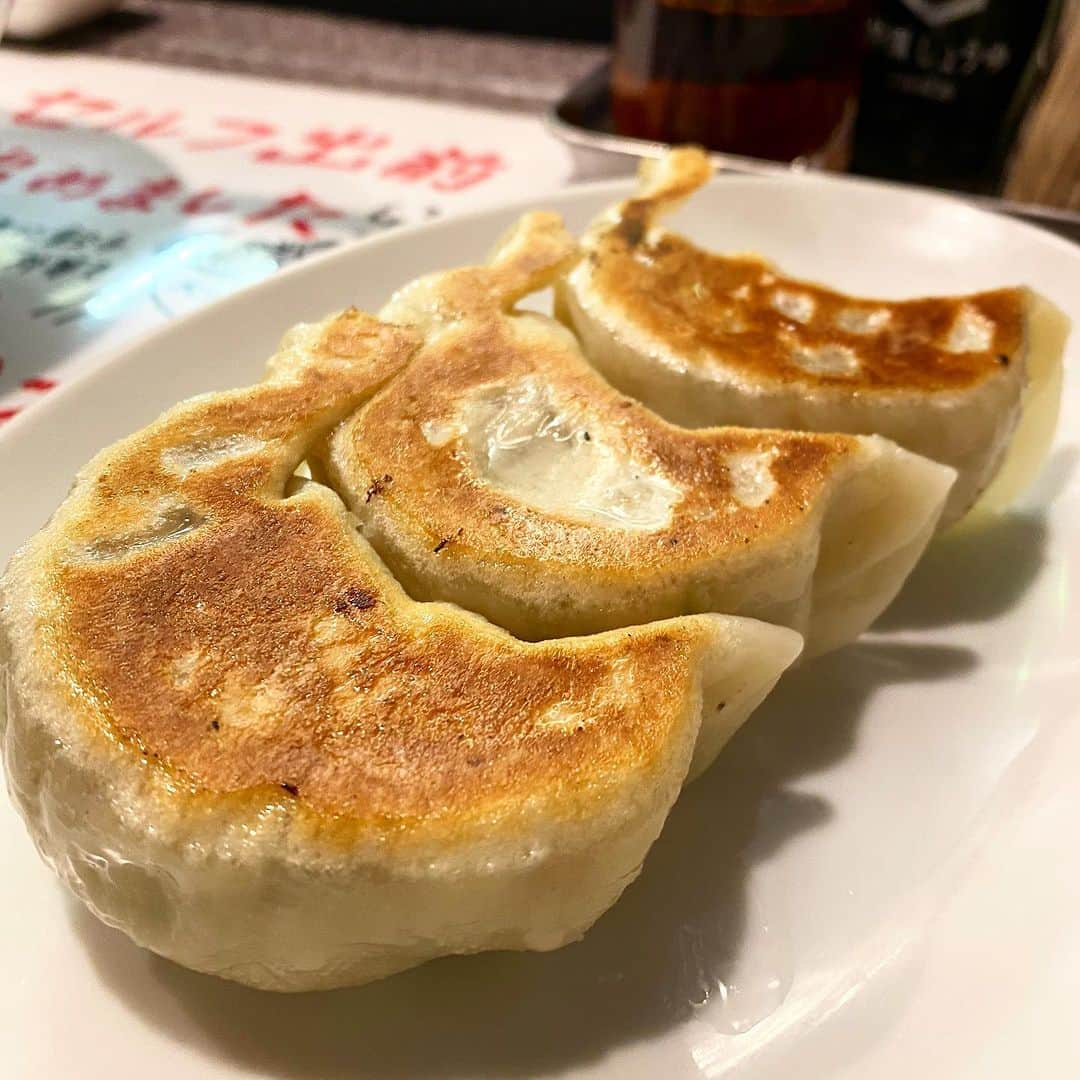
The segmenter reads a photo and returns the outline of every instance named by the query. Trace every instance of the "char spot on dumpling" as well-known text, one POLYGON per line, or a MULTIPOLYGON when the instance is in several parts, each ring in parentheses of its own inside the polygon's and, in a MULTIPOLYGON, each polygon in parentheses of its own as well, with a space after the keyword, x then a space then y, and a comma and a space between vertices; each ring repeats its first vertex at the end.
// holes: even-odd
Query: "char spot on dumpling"
POLYGON ((377 602, 374 594, 368 590, 355 586, 349 586, 334 603, 335 612, 348 616, 371 609, 377 602))
POLYGON ((849 376, 856 374, 859 368, 859 360, 854 350, 845 345, 828 344, 819 346, 796 345, 792 350, 791 357, 794 363, 805 371, 817 375, 826 375, 849 376))

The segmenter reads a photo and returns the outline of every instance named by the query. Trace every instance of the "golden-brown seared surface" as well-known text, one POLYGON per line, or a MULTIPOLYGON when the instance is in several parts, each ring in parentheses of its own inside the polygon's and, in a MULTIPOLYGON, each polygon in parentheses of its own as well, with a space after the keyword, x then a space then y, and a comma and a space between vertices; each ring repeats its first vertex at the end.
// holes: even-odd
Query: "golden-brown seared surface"
POLYGON ((111 730, 210 792, 235 792, 265 785, 279 786, 322 814, 343 814, 379 825, 407 825, 419 818, 491 812, 512 790, 542 795, 557 787, 580 792, 628 769, 649 767, 686 695, 694 642, 675 631, 611 639, 584 648, 554 644, 529 648, 442 614, 421 622, 395 613, 384 582, 372 575, 336 516, 318 505, 251 510, 222 526, 198 529, 191 538, 111 564, 68 566, 56 579, 71 608, 64 637, 67 666, 81 685, 100 688, 111 730))
POLYGON ((45 575, 38 589, 57 616, 39 631, 42 662, 55 664, 78 715, 190 789, 193 793, 290 797, 321 817, 344 818, 343 826, 395 831, 457 829, 533 798, 555 797, 571 816, 602 800, 606 782, 657 765, 685 711, 696 661, 708 638, 703 623, 692 621, 583 640, 528 646, 452 608, 412 604, 383 570, 334 496, 315 486, 283 499, 287 479, 310 444, 405 363, 415 344, 410 334, 351 311, 330 324, 300 378, 190 401, 98 458, 54 524, 45 575))
POLYGON ((626 202, 590 236, 588 287, 621 318, 669 347, 680 358, 699 365, 717 362, 745 377, 812 388, 834 386, 848 390, 945 391, 972 387, 1009 363, 1023 342, 1026 301, 1023 289, 1005 289, 968 296, 891 301, 852 297, 786 276, 754 256, 723 256, 706 252, 674 233, 649 230, 658 215, 682 200, 709 177, 700 151, 677 150, 651 172, 658 180, 639 197, 626 202), (838 348, 851 350, 856 362, 849 371, 809 370, 798 354, 838 348), (950 336, 960 317, 974 320, 990 340, 968 352, 950 348, 950 336), (861 321, 863 333, 847 329, 861 321))
POLYGON ((974 385, 1009 362, 1022 343, 1025 302, 1021 289, 1003 289, 960 298, 929 298, 897 302, 852 298, 817 285, 782 276, 762 259, 711 255, 671 232, 630 244, 623 230, 608 237, 593 254, 593 288, 646 332, 670 346, 681 357, 700 363, 716 358, 736 371, 781 382, 852 389, 933 391, 961 389, 974 385), (961 311, 967 306, 994 325, 990 348, 956 353, 943 347, 961 311), (793 349, 841 346, 852 349, 859 362, 853 374, 808 372, 792 359, 793 349), (805 323, 789 317, 773 305, 779 292, 810 298, 814 312, 805 323), (872 318, 888 312, 888 323, 879 331, 861 334, 843 330, 841 321, 856 311, 872 318))
POLYGON ((555 323, 532 315, 514 316, 506 311, 514 295, 544 284, 573 250, 572 241, 550 215, 528 215, 491 265, 433 276, 409 288, 389 308, 398 318, 410 318, 426 339, 406 372, 379 392, 334 437, 348 452, 335 454, 339 483, 376 501, 447 561, 463 556, 491 563, 537 563, 639 578, 650 573, 673 574, 690 565, 785 533, 805 517, 844 458, 859 445, 851 436, 729 428, 692 431, 667 423, 638 403, 619 394, 588 365, 573 338, 555 323), (582 522, 568 505, 566 514, 536 507, 486 479, 476 454, 469 451, 468 405, 497 389, 523 386, 529 380, 546 393, 577 439, 590 440, 678 489, 669 525, 657 530, 631 530, 582 522), (745 455, 763 455, 775 489, 761 505, 747 505, 734 489, 732 470, 745 455), (519 251, 547 250, 547 262, 534 258, 523 271, 519 251), (450 438, 431 438, 431 431, 452 433, 450 438))
POLYGON ((370 501, 383 499, 398 520, 427 535, 431 548, 447 558, 464 555, 492 562, 555 563, 638 577, 651 571, 668 572, 781 534, 805 518, 842 459, 858 445, 856 437, 733 428, 692 431, 668 424, 636 402, 617 393, 591 370, 571 343, 500 319, 474 319, 424 346, 409 369, 348 422, 339 437, 348 440, 357 475, 346 479, 370 501), (602 440, 680 489, 669 525, 657 532, 604 527, 535 507, 483 479, 464 447, 464 435, 435 446, 424 435, 424 425, 453 427, 463 402, 494 385, 513 386, 530 377, 539 379, 568 414, 579 417, 580 437, 602 440), (732 454, 766 454, 776 490, 761 506, 745 506, 732 491, 732 454))

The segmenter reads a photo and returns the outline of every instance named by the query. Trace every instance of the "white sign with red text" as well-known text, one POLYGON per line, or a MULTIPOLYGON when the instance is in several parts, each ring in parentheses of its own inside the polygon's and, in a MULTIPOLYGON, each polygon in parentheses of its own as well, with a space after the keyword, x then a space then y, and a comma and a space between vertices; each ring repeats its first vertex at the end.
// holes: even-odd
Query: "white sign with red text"
POLYGON ((30 408, 60 382, 102 362, 111 348, 130 335, 264 277, 292 261, 379 230, 560 187, 571 175, 570 154, 536 118, 365 92, 359 93, 94 58, 26 55, 5 50, 0 55, 0 326, 0 425, 30 408))

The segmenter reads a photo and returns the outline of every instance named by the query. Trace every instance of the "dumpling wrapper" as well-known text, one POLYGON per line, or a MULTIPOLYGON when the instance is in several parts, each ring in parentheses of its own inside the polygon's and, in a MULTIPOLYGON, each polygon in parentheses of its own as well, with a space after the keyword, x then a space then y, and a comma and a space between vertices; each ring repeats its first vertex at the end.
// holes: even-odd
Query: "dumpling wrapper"
POLYGON ((0 725, 9 788, 42 855, 94 913, 144 946, 185 965, 265 989, 302 990, 362 983, 445 954, 494 949, 552 949, 579 937, 633 879, 687 776, 704 768, 798 653, 799 635, 749 620, 711 616, 680 619, 588 638, 529 645, 454 606, 411 602, 358 533, 355 521, 332 490, 293 476, 312 445, 406 363, 416 344, 409 333, 348 311, 307 337, 301 358, 294 338, 271 380, 249 389, 194 398, 94 458, 48 525, 14 557, 0 584, 0 725))
POLYGON ((955 468, 959 474, 940 523, 942 528, 959 519, 986 490, 985 505, 1000 509, 1022 490, 1038 468, 1052 440, 1061 392, 1063 349, 1070 321, 1056 306, 1027 289, 1014 288, 961 296, 896 301, 858 298, 789 277, 757 255, 716 255, 655 224, 659 217, 675 209, 710 177, 712 168, 703 152, 685 147, 642 166, 640 193, 599 217, 584 237, 585 256, 559 285, 557 310, 579 336, 589 360, 619 389, 638 398, 671 421, 695 427, 724 424, 883 435, 914 452, 955 468))
POLYGON ((322 465, 364 525, 365 534, 414 598, 454 601, 531 640, 586 633, 696 612, 741 614, 792 627, 806 635, 808 656, 844 644, 862 632, 894 597, 932 534, 954 476, 952 470, 902 450, 884 439, 731 428, 696 431, 674 426, 613 389, 588 365, 572 335, 552 318, 513 308, 514 301, 552 281, 577 255, 576 245, 555 214, 531 214, 522 219, 487 265, 425 277, 398 292, 380 317, 412 328, 425 339, 412 364, 333 434, 322 465))

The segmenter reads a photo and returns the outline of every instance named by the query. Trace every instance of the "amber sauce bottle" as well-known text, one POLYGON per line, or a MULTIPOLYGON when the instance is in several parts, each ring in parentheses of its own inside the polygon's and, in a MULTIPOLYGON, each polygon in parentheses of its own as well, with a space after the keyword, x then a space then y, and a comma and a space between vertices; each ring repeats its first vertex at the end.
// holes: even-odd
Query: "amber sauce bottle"
POLYGON ((665 142, 696 142, 718 151, 783 161, 801 159, 843 167, 857 96, 863 43, 871 0, 616 0, 615 43, 611 82, 613 123, 619 133, 665 142))

